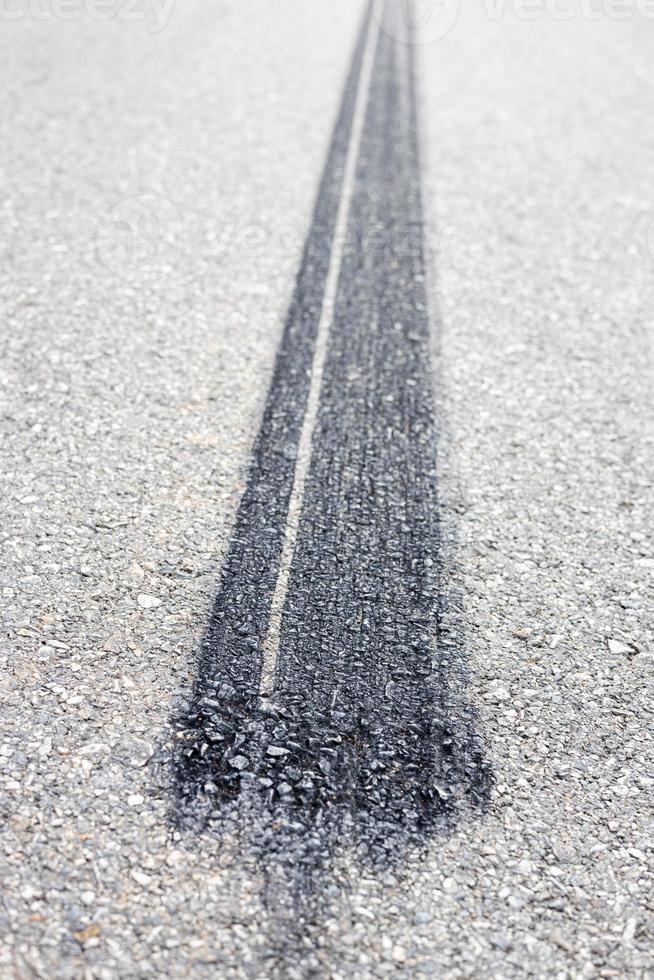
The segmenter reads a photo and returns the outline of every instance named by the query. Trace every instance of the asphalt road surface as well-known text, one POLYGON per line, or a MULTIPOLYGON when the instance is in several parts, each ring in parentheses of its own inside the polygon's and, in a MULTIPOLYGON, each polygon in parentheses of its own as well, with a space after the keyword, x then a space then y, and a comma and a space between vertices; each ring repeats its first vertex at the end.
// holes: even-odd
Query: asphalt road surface
POLYGON ((654 977, 652 544, 654 245, 654 15, 645 3, 354 3, 347 0, 67 4, 44 1, 1 5, 0 425, 2 620, 0 977, 15 978, 565 978, 654 977))

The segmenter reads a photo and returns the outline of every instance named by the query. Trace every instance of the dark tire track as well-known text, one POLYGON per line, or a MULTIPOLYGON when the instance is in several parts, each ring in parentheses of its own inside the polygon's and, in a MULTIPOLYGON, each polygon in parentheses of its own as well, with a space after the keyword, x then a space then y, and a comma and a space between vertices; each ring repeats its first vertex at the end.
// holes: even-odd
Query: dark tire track
POLYGON ((273 783, 307 807, 341 809, 366 845, 385 845, 399 827, 413 835, 432 826, 462 781, 481 795, 479 760, 464 751, 448 711, 447 671, 438 649, 438 532, 435 461, 436 449, 422 235, 422 222, 410 48, 397 45, 382 33, 367 116, 313 448, 312 462, 283 622, 275 703, 279 717, 273 738, 294 750, 274 765, 273 783))
POLYGON ((367 11, 359 33, 301 261, 258 437, 254 446, 247 484, 239 508, 231 543, 223 568, 221 582, 199 658, 198 673, 189 710, 179 724, 189 733, 187 744, 182 748, 177 768, 177 791, 183 806, 209 785, 204 809, 212 810, 216 801, 238 796, 242 775, 231 763, 243 733, 248 731, 257 709, 262 640, 266 632, 279 561, 301 427, 308 393, 312 358, 324 292, 369 17, 367 11), (198 758, 198 751, 207 743, 211 748, 198 758))
POLYGON ((281 628, 274 695, 269 701, 259 698, 262 654, 276 582, 320 312, 369 13, 356 48, 299 275, 221 585, 201 654, 197 679, 187 708, 176 724, 180 738, 175 770, 176 818, 194 827, 221 821, 231 801, 251 819, 263 849, 327 863, 331 842, 346 835, 373 860, 397 857, 399 843, 421 840, 464 802, 484 803, 490 780, 474 731, 472 712, 451 692, 452 646, 439 643, 439 535, 436 484, 436 445, 422 231, 423 226, 412 49, 379 35, 323 377, 309 470, 281 628))

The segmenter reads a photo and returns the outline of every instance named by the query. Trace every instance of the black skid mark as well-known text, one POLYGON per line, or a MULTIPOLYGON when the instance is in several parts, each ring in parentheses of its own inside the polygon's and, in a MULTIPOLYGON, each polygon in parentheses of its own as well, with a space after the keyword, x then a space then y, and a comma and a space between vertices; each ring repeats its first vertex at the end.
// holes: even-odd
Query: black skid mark
POLYGON ((292 868, 293 892, 306 892, 306 878, 328 872, 332 855, 345 845, 373 864, 394 862, 407 846, 419 845, 466 807, 485 803, 491 782, 474 729, 474 716, 458 691, 458 650, 440 634, 439 537, 436 462, 437 433, 433 405, 412 51, 380 34, 357 169, 356 182, 327 353, 311 459, 283 618, 274 696, 265 705, 258 696, 264 641, 277 574, 339 197, 367 21, 356 48, 254 454, 218 596, 201 653, 197 679, 188 706, 176 721, 175 812, 179 824, 201 828, 235 816, 245 822, 269 871, 292 868))
POLYGON ((260 645, 267 629, 271 601, 278 570, 299 439, 309 390, 310 373, 325 287, 370 12, 367 12, 360 30, 317 197, 259 431, 253 450, 246 488, 240 504, 230 546, 223 568, 220 586, 200 653, 196 679, 188 708, 175 722, 180 740, 176 763, 177 816, 183 821, 187 815, 194 824, 202 811, 208 818, 222 802, 238 797, 249 772, 232 763, 262 737, 265 720, 258 711, 258 694, 261 669, 260 645))

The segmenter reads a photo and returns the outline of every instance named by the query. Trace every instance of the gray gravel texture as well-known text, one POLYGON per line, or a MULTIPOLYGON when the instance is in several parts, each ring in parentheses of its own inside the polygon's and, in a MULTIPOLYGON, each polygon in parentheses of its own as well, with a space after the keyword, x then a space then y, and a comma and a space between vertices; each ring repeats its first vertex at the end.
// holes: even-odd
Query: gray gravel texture
POLYGON ((420 49, 424 178, 438 402, 441 414, 440 491, 452 597, 462 596, 455 622, 468 653, 469 688, 497 783, 489 809, 394 872, 355 874, 346 858, 334 871, 330 915, 311 947, 277 968, 270 957, 271 913, 263 907, 261 871, 243 860, 236 841, 170 834, 166 777, 154 762, 165 750, 171 706, 189 680, 234 517, 361 8, 343 1, 203 4, 188 0, 156 34, 144 22, 22 19, 2 25, 1 413, 2 659, 0 975, 7 978, 282 977, 651 977, 654 973, 652 825, 652 586, 654 551, 647 519, 652 507, 651 323, 654 310, 652 72, 653 24, 640 17, 528 21, 464 7, 447 36, 420 49))

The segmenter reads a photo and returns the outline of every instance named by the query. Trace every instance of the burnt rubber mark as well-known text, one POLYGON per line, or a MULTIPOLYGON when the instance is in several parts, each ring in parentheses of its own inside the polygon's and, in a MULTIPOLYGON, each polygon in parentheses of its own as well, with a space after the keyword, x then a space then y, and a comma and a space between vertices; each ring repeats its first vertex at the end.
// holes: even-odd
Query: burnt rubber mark
POLYGON ((185 714, 177 720, 176 794, 178 818, 192 826, 221 820, 231 802, 254 817, 266 847, 288 848, 291 838, 315 854, 325 850, 325 840, 347 835, 368 854, 390 853, 399 842, 422 838, 462 801, 483 802, 490 783, 467 710, 452 690, 452 649, 439 634, 439 535, 435 461, 436 447, 422 233, 422 212, 412 49, 379 32, 368 11, 359 36, 314 213, 233 538, 200 659, 197 679, 185 714))

